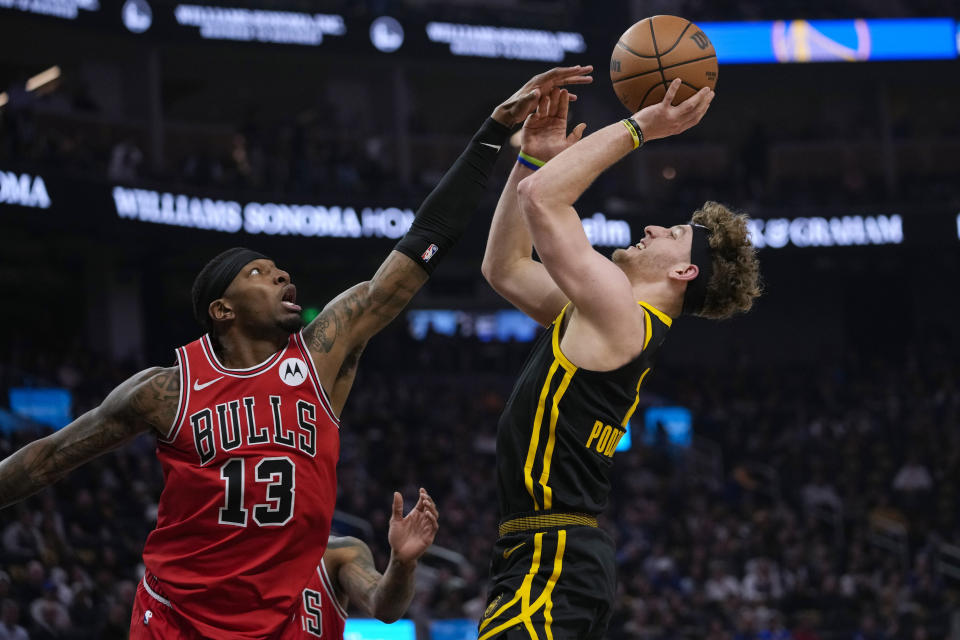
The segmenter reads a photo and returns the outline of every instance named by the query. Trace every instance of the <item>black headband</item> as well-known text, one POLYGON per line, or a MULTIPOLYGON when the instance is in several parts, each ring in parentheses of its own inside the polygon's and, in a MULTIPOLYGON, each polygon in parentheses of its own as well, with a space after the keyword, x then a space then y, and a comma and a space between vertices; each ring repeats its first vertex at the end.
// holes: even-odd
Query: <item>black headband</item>
POLYGON ((693 232, 691 248, 691 263, 697 265, 699 272, 696 278, 688 282, 684 298, 682 313, 688 315, 696 314, 702 311, 706 298, 708 285, 713 273, 713 266, 712 253, 709 242, 710 236, 710 230, 704 226, 690 222, 693 232))
POLYGON ((270 260, 266 255, 241 247, 235 247, 222 252, 207 263, 197 276, 192 286, 192 299, 195 317, 205 329, 209 330, 213 326, 208 312, 210 304, 222 296, 234 278, 245 265, 255 260, 262 259, 270 260))

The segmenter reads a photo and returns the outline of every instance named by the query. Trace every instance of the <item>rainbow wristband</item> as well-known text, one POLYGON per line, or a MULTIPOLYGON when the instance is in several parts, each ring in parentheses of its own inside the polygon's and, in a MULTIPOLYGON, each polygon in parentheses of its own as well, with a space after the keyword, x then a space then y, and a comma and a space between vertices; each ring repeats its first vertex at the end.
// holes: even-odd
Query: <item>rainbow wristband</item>
POLYGON ((536 171, 547 163, 521 151, 518 155, 517 162, 524 166, 536 171))
POLYGON ((637 123, 631 118, 621 120, 621 122, 626 128, 632 137, 634 144, 634 149, 636 149, 643 145, 644 139, 643 132, 637 123))

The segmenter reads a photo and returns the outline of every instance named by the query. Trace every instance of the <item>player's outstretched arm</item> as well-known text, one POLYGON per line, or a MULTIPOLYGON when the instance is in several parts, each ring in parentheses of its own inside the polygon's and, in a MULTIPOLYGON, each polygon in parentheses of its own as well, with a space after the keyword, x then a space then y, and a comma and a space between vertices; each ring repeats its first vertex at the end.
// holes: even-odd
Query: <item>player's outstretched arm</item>
MULTIPOLYGON (((556 318, 568 299, 552 279, 542 264, 532 259, 532 239, 520 212, 517 190, 520 181, 534 173, 529 164, 545 163, 581 138, 586 125, 581 122, 568 136, 567 131, 567 118, 569 102, 576 100, 576 95, 557 88, 541 96, 537 111, 528 117, 522 130, 521 155, 512 170, 495 209, 482 266, 482 274, 496 291, 515 306, 542 325, 547 326, 556 318)), ((582 77, 587 77, 592 67, 581 67, 582 77)))
MULTIPOLYGON (((636 307, 631 295, 631 285, 623 271, 591 247, 573 204, 599 175, 635 148, 635 143, 627 127, 619 122, 608 126, 568 148, 519 185, 518 190, 522 212, 532 235, 534 245, 551 277, 574 304, 599 330, 616 342, 626 336, 631 340, 637 338, 633 322, 624 323, 622 318, 632 318, 636 307)), ((678 79, 670 86, 663 101, 642 110, 633 117, 640 125, 646 140, 661 138, 684 131, 699 122, 709 106, 713 93, 707 88, 675 107, 671 103, 680 85, 678 79)))
POLYGON ((407 516, 403 516, 403 500, 399 493, 394 494, 393 511, 389 527, 388 539, 391 546, 391 559, 383 575, 375 569, 371 552, 365 544, 353 538, 346 538, 332 542, 328 549, 327 554, 341 546, 348 546, 350 555, 339 563, 334 581, 352 602, 368 614, 386 623, 393 623, 406 612, 414 596, 414 575, 418 560, 433 542, 438 528, 438 510, 427 492, 421 488, 417 504, 407 516))
POLYGON ((329 393, 334 412, 341 411, 351 387, 358 359, 367 341, 395 318, 426 281, 437 265, 462 234, 484 191, 498 154, 513 126, 522 122, 536 107, 545 87, 553 88, 559 75, 569 83, 576 83, 580 67, 550 70, 531 79, 509 98, 498 106, 474 136, 471 142, 420 207, 411 228, 390 254, 371 280, 356 285, 333 300, 303 332, 322 383, 329 393))
POLYGON ((0 462, 0 508, 14 504, 50 486, 78 466, 120 446, 152 428, 166 436, 171 427, 178 407, 180 384, 178 367, 149 369, 135 375, 114 389, 98 407, 89 411, 55 433, 30 443, 0 462))

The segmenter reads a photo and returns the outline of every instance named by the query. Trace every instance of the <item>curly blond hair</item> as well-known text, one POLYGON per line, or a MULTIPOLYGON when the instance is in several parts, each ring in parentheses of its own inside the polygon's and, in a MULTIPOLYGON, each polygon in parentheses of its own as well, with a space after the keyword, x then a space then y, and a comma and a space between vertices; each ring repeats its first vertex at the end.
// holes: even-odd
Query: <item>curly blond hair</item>
POLYGON ((713 273, 708 286, 703 309, 696 315, 713 319, 726 319, 737 313, 748 311, 762 291, 758 261, 755 248, 748 238, 747 215, 735 213, 723 205, 709 200, 693 214, 692 221, 709 229, 711 234, 710 243, 713 256, 713 273))

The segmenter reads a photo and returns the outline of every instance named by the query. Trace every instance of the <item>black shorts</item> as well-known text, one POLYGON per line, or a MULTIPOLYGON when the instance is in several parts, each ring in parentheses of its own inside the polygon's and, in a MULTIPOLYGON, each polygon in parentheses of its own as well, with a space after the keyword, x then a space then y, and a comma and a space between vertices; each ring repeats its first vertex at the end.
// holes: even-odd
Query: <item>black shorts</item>
POLYGON ((510 534, 500 538, 495 545, 491 565, 491 587, 486 610, 479 624, 479 640, 545 640, 602 639, 610 621, 616 588, 614 541, 598 527, 572 526, 541 531, 510 534))

